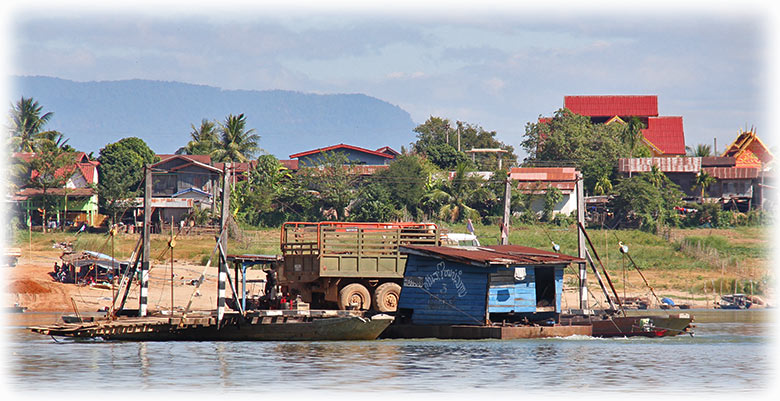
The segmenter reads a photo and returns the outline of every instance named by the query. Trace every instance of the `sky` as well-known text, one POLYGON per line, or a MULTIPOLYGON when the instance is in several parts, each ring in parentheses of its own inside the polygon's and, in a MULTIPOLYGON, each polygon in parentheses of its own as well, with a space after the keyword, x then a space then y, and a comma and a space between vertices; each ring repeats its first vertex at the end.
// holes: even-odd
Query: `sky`
POLYGON ((314 93, 363 93, 402 107, 419 124, 432 115, 466 122, 497 132, 498 139, 518 149, 527 124, 562 107, 565 95, 658 95, 659 115, 683 117, 687 145, 712 144, 715 137, 720 151, 734 140, 739 130, 755 126, 759 135, 774 148, 771 121, 775 31, 773 27, 778 8, 765 1, 730 2, 654 2, 641 8, 625 6, 625 2, 589 2, 587 9, 575 3, 553 1, 537 7, 514 6, 504 2, 378 1, 369 6, 348 2, 297 2, 295 7, 272 2, 246 2, 225 0, 215 4, 172 1, 156 5, 144 1, 109 7, 93 2, 37 3, 12 2, 6 17, 5 47, 6 71, 13 75, 43 75, 79 81, 142 79, 183 82, 232 89, 264 90, 280 89, 314 93))

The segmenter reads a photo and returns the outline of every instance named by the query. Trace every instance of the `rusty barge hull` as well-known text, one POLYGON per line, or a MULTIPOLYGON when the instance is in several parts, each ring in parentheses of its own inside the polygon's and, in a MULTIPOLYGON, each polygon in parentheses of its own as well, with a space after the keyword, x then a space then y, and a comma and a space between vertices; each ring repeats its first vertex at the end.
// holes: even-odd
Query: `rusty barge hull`
POLYGON ((214 316, 188 317, 153 317, 123 318, 81 323, 66 323, 28 328, 32 331, 45 335, 83 339, 100 338, 106 340, 129 341, 321 341, 374 340, 388 327, 394 318, 387 315, 377 315, 366 317, 353 313, 339 313, 340 311, 328 311, 336 313, 295 313, 299 311, 282 311, 294 313, 248 313, 246 319, 238 314, 227 314, 219 324, 214 316))
POLYGON ((592 332, 591 326, 583 325, 526 326, 499 326, 495 325, 485 326, 463 325, 429 325, 393 324, 382 334, 380 338, 396 339, 432 338, 443 339, 500 339, 504 340, 561 337, 576 335, 590 336, 592 332))

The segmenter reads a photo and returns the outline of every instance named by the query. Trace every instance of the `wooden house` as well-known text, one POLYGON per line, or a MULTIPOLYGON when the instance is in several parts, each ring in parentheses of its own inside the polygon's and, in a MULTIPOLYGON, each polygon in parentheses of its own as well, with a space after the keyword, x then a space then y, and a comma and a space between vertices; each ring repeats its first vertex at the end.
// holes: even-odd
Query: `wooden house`
POLYGON ((514 245, 503 245, 472 247, 414 246, 401 246, 401 251, 408 255, 399 302, 400 317, 416 325, 485 325, 491 322, 505 321, 509 322, 558 320, 561 309, 564 268, 571 263, 585 262, 579 258, 538 249, 514 245))
MULTIPOLYGON (((153 215, 152 220, 162 223, 170 223, 172 217, 175 224, 179 224, 194 206, 214 208, 214 197, 220 187, 220 178, 222 171, 216 167, 212 166, 210 156, 206 155, 158 155, 161 160, 153 165, 152 195, 153 215)), ((143 207, 143 202, 137 202, 139 212, 143 207)))

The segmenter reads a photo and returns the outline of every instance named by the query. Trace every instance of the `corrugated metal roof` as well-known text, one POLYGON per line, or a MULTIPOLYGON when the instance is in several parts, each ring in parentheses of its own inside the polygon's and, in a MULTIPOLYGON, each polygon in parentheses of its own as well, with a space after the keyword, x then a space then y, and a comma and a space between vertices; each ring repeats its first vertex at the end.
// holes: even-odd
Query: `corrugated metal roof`
POLYGON ((400 252, 405 253, 449 260, 484 267, 495 265, 518 266, 551 265, 556 265, 574 263, 585 263, 583 259, 566 255, 518 245, 499 245, 472 247, 417 246, 406 245, 400 247, 400 252))
POLYGON ((751 179, 759 177, 759 169, 754 167, 709 167, 704 169, 705 172, 718 179, 751 179))
POLYGON ((652 117, 648 118, 648 127, 641 131, 647 141, 648 141, 665 155, 685 155, 685 143, 682 117, 652 117))
POLYGON ((736 165, 736 159, 733 157, 727 157, 712 156, 708 157, 702 157, 702 162, 701 160, 702 167, 732 167, 736 165))
POLYGON ((618 171, 622 173, 632 173, 647 172, 651 171, 652 166, 656 166, 664 173, 680 172, 697 173, 701 170, 701 157, 652 157, 650 158, 622 158, 618 160, 618 171))
POLYGON ((160 158, 160 162, 163 162, 169 159, 176 158, 184 158, 192 161, 196 161, 200 163, 211 165, 211 155, 188 155, 166 154, 159 154, 155 156, 157 156, 160 158))
POLYGON ((326 147, 303 152, 297 153, 289 156, 291 159, 298 158, 314 154, 332 151, 340 149, 348 149, 391 159, 394 158, 394 155, 371 150, 351 145, 343 144, 339 144, 326 147))
POLYGON ((643 96, 565 96, 564 101, 564 107, 577 114, 594 117, 632 116, 643 117, 658 116, 657 95, 645 95, 643 96))

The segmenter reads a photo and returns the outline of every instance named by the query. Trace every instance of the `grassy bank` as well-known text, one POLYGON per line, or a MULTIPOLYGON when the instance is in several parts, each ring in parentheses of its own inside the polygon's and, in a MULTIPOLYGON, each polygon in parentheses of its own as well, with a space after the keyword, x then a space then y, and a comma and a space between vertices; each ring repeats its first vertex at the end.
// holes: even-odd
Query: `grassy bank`
MULTIPOLYGON (((726 293, 734 291, 761 294, 767 291, 771 279, 769 269, 770 229, 758 227, 740 227, 731 229, 677 229, 660 236, 636 230, 612 230, 588 229, 590 238, 619 291, 638 292, 647 291, 642 280, 624 256, 619 252, 618 240, 628 246, 630 253, 660 297, 667 291, 685 291, 699 294, 726 293)), ((31 242, 27 232, 19 232, 15 239, 16 245, 22 249, 24 258, 32 250, 33 255, 59 256, 61 250, 53 247, 58 242, 72 242, 74 250, 91 250, 111 255, 112 251, 110 237, 106 234, 32 233, 31 242)), ((548 250, 552 249, 551 240, 560 245, 560 252, 577 256, 577 235, 575 226, 563 227, 537 224, 511 227, 510 243, 548 250)), ((239 239, 230 239, 228 253, 279 254, 279 228, 243 230, 239 239)), ((180 237, 176 241, 174 256, 175 260, 204 264, 214 248, 215 240, 213 236, 180 237)), ((119 259, 128 259, 139 235, 120 234, 113 240, 113 252, 119 259)), ((168 235, 152 235, 151 257, 159 263, 168 261, 170 256, 167 251, 168 235)), ((474 227, 482 245, 496 244, 499 240, 499 227, 490 225, 474 227)), ((467 232, 464 224, 441 224, 441 228, 454 232, 467 232)), ((574 285, 577 279, 574 268, 566 270, 566 285, 574 285)))

